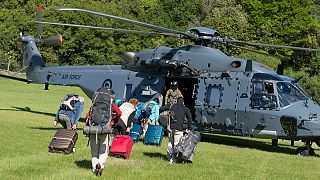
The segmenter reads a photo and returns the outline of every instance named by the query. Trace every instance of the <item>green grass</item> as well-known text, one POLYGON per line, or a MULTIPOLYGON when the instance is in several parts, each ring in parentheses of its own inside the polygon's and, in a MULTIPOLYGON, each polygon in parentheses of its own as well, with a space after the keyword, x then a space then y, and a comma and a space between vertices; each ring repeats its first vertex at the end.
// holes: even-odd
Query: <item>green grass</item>
MULTIPOLYGON (((271 147, 271 140, 213 135, 206 135, 203 141, 199 143, 195 159, 193 164, 183 164, 169 165, 165 158, 166 153, 167 137, 161 147, 145 146, 140 142, 134 145, 130 160, 125 160, 109 157, 102 179, 226 179, 319 179, 320 157, 299 157, 294 154, 295 149, 303 144, 297 141, 295 147, 291 147, 289 141, 279 141, 279 147, 271 147)), ((61 98, 66 94, 72 92, 85 96, 80 89, 75 87, 51 86, 49 91, 43 91, 44 85, 26 84, 10 80, 0 79, 0 136, 1 140, 0 147, 0 179, 93 179, 97 178, 91 173, 91 162, 90 149, 87 145, 87 140, 80 130, 76 153, 69 155, 49 153, 47 147, 56 129, 51 125, 61 98)), ((84 125, 83 118, 90 105, 90 100, 86 96, 85 109, 81 119, 80 128, 84 125)), ((317 154, 320 154, 318 146, 314 145, 317 154)))

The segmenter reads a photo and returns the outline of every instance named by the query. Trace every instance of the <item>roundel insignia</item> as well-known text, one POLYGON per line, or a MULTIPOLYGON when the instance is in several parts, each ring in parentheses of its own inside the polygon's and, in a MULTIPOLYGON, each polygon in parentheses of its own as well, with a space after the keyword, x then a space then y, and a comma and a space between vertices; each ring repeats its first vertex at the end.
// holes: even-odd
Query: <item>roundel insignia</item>
POLYGON ((107 79, 103 82, 102 87, 103 87, 111 89, 112 87, 112 83, 111 79, 107 79))

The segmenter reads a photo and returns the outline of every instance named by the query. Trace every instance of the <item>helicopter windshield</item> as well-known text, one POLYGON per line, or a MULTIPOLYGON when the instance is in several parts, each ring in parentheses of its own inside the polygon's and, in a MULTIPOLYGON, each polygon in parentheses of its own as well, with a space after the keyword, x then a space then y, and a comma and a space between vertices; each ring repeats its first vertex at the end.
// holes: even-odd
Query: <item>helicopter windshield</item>
POLYGON ((281 107, 285 107, 295 102, 303 100, 307 100, 308 98, 302 91, 290 82, 277 82, 277 89, 278 93, 279 101, 281 107))
POLYGON ((312 97, 305 91, 304 90, 300 85, 299 83, 294 83, 295 87, 297 87, 301 92, 307 99, 312 99, 312 97))

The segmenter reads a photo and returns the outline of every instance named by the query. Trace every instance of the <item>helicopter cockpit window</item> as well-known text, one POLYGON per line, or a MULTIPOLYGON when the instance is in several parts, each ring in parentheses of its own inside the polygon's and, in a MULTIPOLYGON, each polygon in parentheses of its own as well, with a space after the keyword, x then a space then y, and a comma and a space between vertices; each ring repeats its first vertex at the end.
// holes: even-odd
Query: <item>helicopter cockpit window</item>
POLYGON ((263 92, 263 82, 256 82, 254 83, 253 84, 253 93, 256 94, 262 94, 263 92))
POLYGON ((257 82, 253 82, 253 93, 251 99, 251 106, 255 108, 269 108, 273 109, 277 107, 277 100, 275 95, 274 94, 274 87, 272 82, 264 81, 255 81, 257 82))
POLYGON ((277 85, 277 89, 278 93, 279 101, 281 107, 285 107, 295 102, 303 100, 307 100, 308 98, 295 86, 292 83, 288 82, 278 82, 277 85))
POLYGON ((254 82, 253 85, 253 94, 274 94, 273 82, 272 84, 272 82, 256 81, 258 82, 254 82))

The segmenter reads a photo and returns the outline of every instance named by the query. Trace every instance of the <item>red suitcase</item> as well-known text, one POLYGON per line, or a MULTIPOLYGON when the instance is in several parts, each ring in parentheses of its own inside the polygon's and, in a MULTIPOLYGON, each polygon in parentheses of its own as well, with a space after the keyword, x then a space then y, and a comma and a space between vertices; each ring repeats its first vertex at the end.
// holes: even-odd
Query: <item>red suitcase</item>
POLYGON ((126 135, 116 135, 112 142, 110 149, 110 155, 124 157, 122 158, 128 159, 130 155, 132 147, 134 142, 132 138, 130 136, 126 135))

